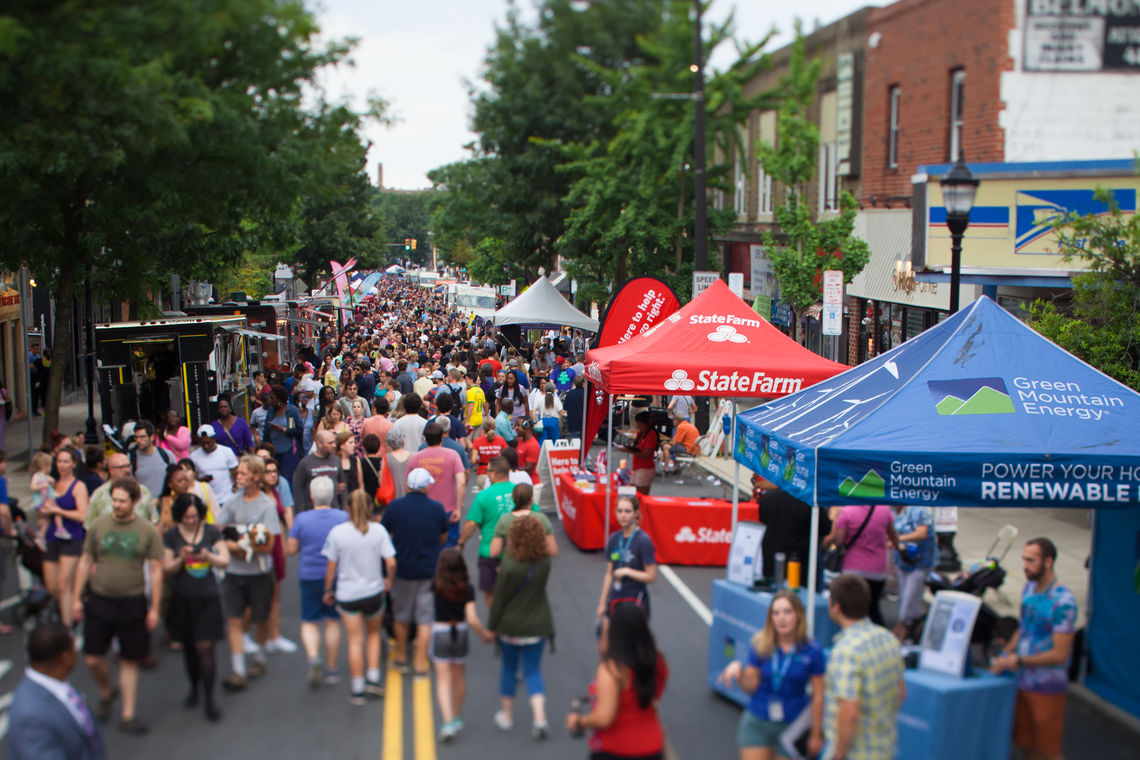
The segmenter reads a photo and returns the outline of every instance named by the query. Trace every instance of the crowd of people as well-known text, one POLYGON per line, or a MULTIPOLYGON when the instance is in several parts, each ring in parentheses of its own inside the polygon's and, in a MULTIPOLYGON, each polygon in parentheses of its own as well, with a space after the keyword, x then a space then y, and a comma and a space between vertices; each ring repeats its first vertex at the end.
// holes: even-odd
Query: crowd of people
MULTIPOLYGON (((43 582, 58 604, 60 623, 40 626, 28 637, 29 668, 14 700, 8 746, 11 757, 105 757, 101 724, 118 712, 120 730, 131 735, 148 731, 138 709, 140 672, 153 663, 155 633, 182 656, 188 685, 184 702, 215 722, 222 717, 216 688, 240 694, 269 669, 268 654, 298 650, 280 626, 281 594, 297 593, 301 605, 299 680, 315 691, 345 681, 354 707, 383 697, 386 662, 415 679, 434 675, 442 741, 456 741, 464 728, 466 664, 475 643, 494 644, 500 657, 499 704, 491 719, 504 732, 514 728, 519 683, 526 689, 532 735, 540 741, 551 735, 542 662, 556 629, 547 586, 559 549, 552 524, 537 508, 542 442, 582 433, 585 342, 581 336, 558 331, 515 345, 450 309, 439 295, 395 278, 384 278, 378 295, 361 306, 339 336, 326 331, 318 345, 301 347, 301 362, 250 378, 248 417, 227 396, 218 397, 216 420, 191 432, 174 410, 135 426, 129 454, 77 449, 66 437, 32 461, 36 540, 43 550, 43 582), (78 662, 73 636, 82 625, 83 660, 98 687, 90 705, 67 681, 78 662), (53 699, 67 707, 70 725, 46 707, 53 699), (479 534, 473 573, 463 550, 479 534), (225 640, 229 667, 219 667, 217 645, 225 640), (347 677, 338 668, 343 639, 347 677)), ((825 523, 826 543, 845 548, 844 571, 830 583, 829 614, 844 631, 826 659, 821 643, 808 639, 803 605, 796 593, 778 592, 745 660, 731 663, 719 676, 752 695, 737 732, 742 760, 817 754, 827 743, 832 759, 893 757, 897 713, 905 694, 899 643, 922 608, 921 576, 933 561, 933 524, 927 509, 846 506, 825 523), (887 547, 895 547, 902 611, 895 637, 883 627, 878 605, 888 570, 887 547)), ((592 758, 661 758, 666 742, 656 705, 667 685, 670 669, 651 632, 650 590, 658 577, 654 543, 640 527, 638 498, 624 496, 616 502, 617 530, 608 538, 596 620, 600 655, 587 702, 565 716, 566 731, 589 732, 592 758)), ((1066 663, 1076 605, 1052 575, 1053 546, 1041 539, 1026 549, 1028 619, 994 669, 1021 669, 1017 739, 1045 758, 1059 753, 1055 672, 1066 663)), ((676 430, 664 446, 648 412, 636 413, 631 482, 644 495, 657 471, 698 450, 692 397, 674 396, 667 403, 676 430)), ((781 504, 772 493, 760 503, 770 540, 801 541, 799 524, 811 510, 781 504)), ((6 512, 0 512, 4 532, 14 529, 6 512)))

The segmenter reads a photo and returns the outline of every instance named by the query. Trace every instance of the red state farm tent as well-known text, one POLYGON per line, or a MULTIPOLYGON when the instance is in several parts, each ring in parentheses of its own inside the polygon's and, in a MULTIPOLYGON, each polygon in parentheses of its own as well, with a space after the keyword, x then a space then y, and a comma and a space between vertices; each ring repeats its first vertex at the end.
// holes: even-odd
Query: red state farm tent
POLYGON ((609 394, 678 394, 735 397, 778 397, 790 394, 849 369, 844 365, 830 361, 801 346, 759 316, 720 279, 699 296, 643 334, 617 345, 588 351, 586 361, 587 376, 609 394))

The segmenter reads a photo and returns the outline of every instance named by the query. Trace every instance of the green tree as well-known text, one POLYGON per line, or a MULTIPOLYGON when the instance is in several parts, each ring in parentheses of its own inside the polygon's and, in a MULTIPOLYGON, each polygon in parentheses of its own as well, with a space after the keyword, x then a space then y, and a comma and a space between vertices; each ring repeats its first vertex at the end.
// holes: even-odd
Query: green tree
MULTIPOLYGON (((766 234, 765 245, 780 286, 781 298, 797 313, 814 304, 820 298, 822 272, 826 270, 842 270, 845 283, 849 283, 868 263, 870 252, 866 242, 852 235, 858 203, 849 192, 840 193, 840 213, 832 219, 816 220, 806 199, 807 184, 816 174, 819 137, 818 130, 808 117, 808 108, 814 100, 821 67, 819 60, 806 61, 806 44, 797 21, 797 35, 790 55, 787 74, 781 79, 783 98, 777 114, 777 145, 761 144, 757 149, 758 158, 766 173, 786 188, 785 202, 773 211, 781 235, 778 239, 770 233, 766 234)), ((793 331, 798 320, 793 319, 793 331)))
POLYGON ((609 0, 589 3, 584 10, 574 10, 571 0, 540 0, 535 26, 524 25, 513 7, 486 56, 481 85, 470 87, 474 110, 472 126, 478 137, 471 146, 472 158, 458 166, 442 167, 428 176, 442 192, 436 212, 439 223, 433 228, 450 250, 461 239, 472 252, 472 264, 498 277, 530 279, 541 266, 551 270, 568 215, 566 196, 576 176, 559 168, 567 160, 559 145, 585 141, 614 132, 612 104, 587 97, 609 95, 611 87, 594 66, 617 69, 638 64, 643 53, 637 36, 653 32, 660 26, 664 0, 609 0), (477 264, 480 255, 503 256, 477 264))
POLYGON ((1058 250, 1068 259, 1080 259, 1088 263, 1088 272, 1073 277, 1071 299, 1066 306, 1040 299, 1030 306, 1030 324, 1041 334, 1088 363, 1133 389, 1140 390, 1140 228, 1140 215, 1123 213, 1111 192, 1099 187, 1096 196, 1106 207, 1106 214, 1070 215, 1060 216, 1054 224, 1058 239, 1058 250))
POLYGON ((58 307, 44 431, 57 427, 59 401, 71 337, 72 299, 78 281, 91 270, 100 297, 125 299, 143 295, 163 272, 214 271, 241 261, 246 253, 295 246, 298 236, 297 204, 313 162, 329 157, 316 148, 324 117, 301 108, 302 91, 321 67, 346 56, 346 45, 318 43, 316 23, 299 0, 177 0, 144 6, 107 0, 11 0, 0 14, 0 264, 11 270, 25 262, 54 293, 58 307))
POLYGON ((432 191, 381 191, 374 198, 374 208, 381 219, 387 260, 408 259, 422 265, 431 265, 431 245, 429 213, 432 191), (405 239, 415 239, 416 247, 414 251, 406 251, 403 244, 405 239))
MULTIPOLYGON (((694 135, 693 76, 690 69, 695 31, 689 1, 671 0, 662 4, 661 27, 637 39, 641 53, 636 64, 609 68, 583 60, 605 85, 605 94, 587 100, 613 110, 612 133, 568 146, 563 152, 570 159, 563 170, 578 178, 566 198, 571 211, 558 250, 570 259, 569 270, 579 281, 579 297, 601 300, 612 282, 621 282, 634 273, 660 273, 683 297, 691 288, 694 212, 693 176, 690 165, 694 135)), ((711 73, 705 84, 706 136, 710 147, 717 145, 726 156, 743 149, 739 132, 750 111, 769 106, 774 97, 768 92, 746 97, 744 88, 768 63, 761 53, 767 39, 755 45, 737 45, 739 56, 729 70, 711 73)), ((710 56, 721 44, 734 42, 731 16, 724 24, 709 27, 705 48, 710 56)), ((727 230, 736 220, 733 210, 708 209, 709 237, 727 230)), ((726 190, 730 168, 722 163, 708 167, 708 188, 726 190)))

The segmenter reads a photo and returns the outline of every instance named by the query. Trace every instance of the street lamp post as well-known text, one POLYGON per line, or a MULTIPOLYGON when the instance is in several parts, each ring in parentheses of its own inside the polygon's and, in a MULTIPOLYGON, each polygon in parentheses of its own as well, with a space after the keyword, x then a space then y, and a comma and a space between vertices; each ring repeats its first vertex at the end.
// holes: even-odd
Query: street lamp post
POLYGON ((964 153, 960 149, 958 160, 950 172, 941 181, 943 202, 946 209, 947 225, 951 235, 951 254, 950 313, 956 313, 959 309, 962 239, 969 225, 969 219, 979 182, 972 174, 964 161, 964 153))

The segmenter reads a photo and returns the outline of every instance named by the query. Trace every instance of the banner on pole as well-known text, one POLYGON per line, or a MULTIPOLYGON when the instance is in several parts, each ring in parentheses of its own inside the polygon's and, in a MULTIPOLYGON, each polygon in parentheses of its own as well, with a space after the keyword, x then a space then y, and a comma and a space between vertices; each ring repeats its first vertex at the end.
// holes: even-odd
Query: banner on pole
MULTIPOLYGON (((670 287, 660 279, 649 276, 632 278, 614 294, 605 312, 594 348, 622 343, 648 330, 660 321, 680 309, 680 301, 670 287)), ((587 380, 585 402, 586 407, 581 445, 581 458, 583 462, 609 411, 607 395, 596 385, 587 380)))

